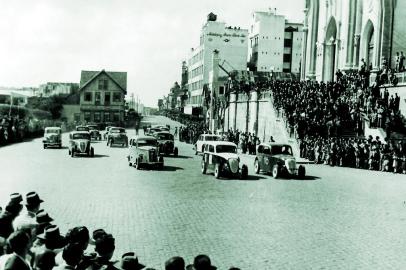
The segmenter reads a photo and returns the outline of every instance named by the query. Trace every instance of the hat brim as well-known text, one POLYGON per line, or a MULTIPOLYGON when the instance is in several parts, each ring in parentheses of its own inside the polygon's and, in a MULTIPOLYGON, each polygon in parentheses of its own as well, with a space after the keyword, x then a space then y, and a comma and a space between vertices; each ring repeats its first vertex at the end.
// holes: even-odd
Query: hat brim
POLYGON ((48 239, 45 237, 45 233, 41 233, 43 234, 37 235, 38 240, 39 239, 42 240, 45 244, 47 246, 52 249, 58 249, 63 248, 66 244, 66 238, 62 236, 61 236, 56 239, 51 239, 53 240, 48 239))

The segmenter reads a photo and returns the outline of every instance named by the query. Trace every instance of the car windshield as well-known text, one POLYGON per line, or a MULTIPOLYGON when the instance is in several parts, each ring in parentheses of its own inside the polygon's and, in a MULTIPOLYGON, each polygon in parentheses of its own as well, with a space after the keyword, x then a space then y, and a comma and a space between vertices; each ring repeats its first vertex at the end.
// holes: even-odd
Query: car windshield
POLYGON ((219 137, 215 136, 205 136, 205 141, 219 141, 219 137))
POLYGON ((148 139, 141 139, 137 141, 139 147, 146 146, 155 146, 157 145, 157 141, 156 140, 148 139))
POLYGON ((78 127, 77 126, 76 131, 89 131, 89 128, 87 127, 78 127))
POLYGON ((123 128, 111 128, 110 131, 112 133, 125 133, 125 129, 123 128))
POLYGON ((173 140, 173 135, 168 133, 158 133, 157 136, 158 139, 161 140, 173 140))
POLYGON ((216 148, 216 153, 237 153, 237 149, 236 146, 232 145, 217 145, 216 148))
POLYGON ((90 139, 90 135, 89 134, 81 133, 75 133, 77 134, 73 134, 73 139, 88 139, 88 140, 90 139))
POLYGON ((60 134, 61 132, 61 130, 59 129, 46 129, 45 133, 48 134, 60 134))
POLYGON ((291 147, 287 145, 282 145, 278 146, 272 146, 272 154, 275 155, 280 154, 293 155, 291 147))

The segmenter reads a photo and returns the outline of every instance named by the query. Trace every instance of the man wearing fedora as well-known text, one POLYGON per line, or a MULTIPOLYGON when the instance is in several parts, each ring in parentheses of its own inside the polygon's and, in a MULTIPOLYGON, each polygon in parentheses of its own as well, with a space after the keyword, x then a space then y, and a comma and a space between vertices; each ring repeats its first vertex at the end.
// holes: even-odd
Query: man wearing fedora
POLYGON ((110 261, 113 256, 115 248, 115 240, 111 234, 104 233, 97 236, 95 240, 95 250, 97 254, 97 257, 93 260, 91 265, 85 269, 88 270, 111 269, 119 269, 113 265, 117 263, 118 262, 110 261))
MULTIPOLYGON (((26 196, 26 206, 25 210, 27 211, 22 211, 15 219, 13 223, 14 230, 18 230, 25 227, 25 228, 30 227, 36 227, 37 225, 36 218, 36 214, 40 208, 40 205, 43 201, 38 195, 36 192, 29 192, 26 196)), ((35 229, 32 233, 34 237, 35 229)))
POLYGON ((20 213, 23 207, 24 206, 20 203, 22 202, 22 198, 21 194, 17 193, 14 193, 10 195, 10 200, 6 206, 4 211, 0 213, 0 237, 7 239, 9 236, 14 230, 13 225, 12 225, 14 220, 20 213))
POLYGON ((52 269, 59 270, 71 270, 78 269, 77 267, 83 255, 83 250, 81 246, 77 243, 72 243, 65 246, 62 253, 62 256, 64 260, 64 263, 52 269))
POLYGON ((202 254, 197 256, 194 259, 193 268, 191 269, 198 270, 215 270, 218 268, 211 264, 211 260, 210 260, 209 256, 202 254))
POLYGON ((12 253, 7 255, 0 256, 0 269, 9 270, 31 270, 28 262, 26 258, 31 242, 30 238, 26 232, 20 231, 16 231, 11 234, 7 240, 7 241, 12 253))
POLYGON ((181 257, 176 256, 169 259, 165 262, 165 270, 185 270, 185 262, 183 258, 181 257))
POLYGON ((44 229, 49 226, 53 224, 50 223, 53 221, 53 217, 52 219, 47 212, 42 209, 38 211, 36 215, 36 221, 38 225, 36 231, 36 235, 44 233, 44 229))
POLYGON ((57 254, 61 252, 66 244, 65 237, 60 234, 59 227, 55 225, 51 225, 46 228, 45 227, 44 233, 37 235, 38 240, 34 243, 34 247, 30 250, 34 255, 34 259, 38 254, 42 254, 45 251, 49 250, 57 254))
POLYGON ((138 259, 134 252, 129 252, 124 254, 123 253, 119 268, 117 269, 128 270, 140 270, 145 268, 145 265, 141 264, 138 259))

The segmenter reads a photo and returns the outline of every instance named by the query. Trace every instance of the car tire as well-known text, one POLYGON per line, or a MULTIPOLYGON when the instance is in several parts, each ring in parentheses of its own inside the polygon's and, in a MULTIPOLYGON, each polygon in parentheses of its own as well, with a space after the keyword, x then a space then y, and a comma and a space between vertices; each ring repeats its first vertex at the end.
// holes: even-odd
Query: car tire
POLYGON ((279 167, 278 165, 274 165, 272 170, 272 174, 273 178, 277 179, 279 177, 280 171, 279 167))
POLYGON ((46 149, 47 147, 46 143, 45 145, 44 143, 43 148, 46 149))
POLYGON ((62 148, 62 144, 59 144, 58 147, 60 150, 62 148))
POLYGON ((216 179, 219 179, 221 176, 221 166, 218 162, 215 166, 214 175, 216 179))
POLYGON ((110 148, 113 147, 113 139, 112 141, 110 138, 109 143, 110 148))
POLYGON ((306 171, 304 166, 300 165, 298 169, 298 176, 300 179, 304 179, 305 177, 306 171))
POLYGON ((207 170, 206 161, 205 163, 204 159, 202 159, 201 164, 201 170, 202 174, 206 174, 207 170))
POLYGON ((142 169, 141 168, 141 164, 139 162, 138 158, 136 159, 135 168, 138 170, 142 169))
POLYGON ((243 164, 241 169, 241 173, 240 175, 241 179, 245 179, 244 180, 248 178, 248 167, 244 164, 243 164))
POLYGON ((72 150, 71 152, 70 150, 70 154, 72 158, 75 156, 73 149, 72 150))
POLYGON ((91 147, 90 152, 90 157, 94 157, 94 149, 95 148, 91 147))
POLYGON ((174 150, 174 156, 177 157, 178 155, 178 150, 177 146, 174 150))
POLYGON ((255 171, 256 174, 259 174, 260 172, 260 168, 259 161, 257 158, 254 163, 255 171))
POLYGON ((68 154, 71 155, 71 150, 68 150, 68 154))

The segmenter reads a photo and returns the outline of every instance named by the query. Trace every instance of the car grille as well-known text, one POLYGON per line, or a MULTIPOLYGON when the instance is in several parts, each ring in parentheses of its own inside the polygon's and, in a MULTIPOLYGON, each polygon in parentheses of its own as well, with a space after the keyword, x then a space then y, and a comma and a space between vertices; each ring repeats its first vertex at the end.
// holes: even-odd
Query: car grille
POLYGON ((290 170, 294 170, 296 166, 296 164, 295 160, 291 159, 287 160, 285 163, 286 167, 290 170))
POLYGON ((238 172, 239 164, 238 160, 236 159, 230 159, 229 162, 230 169, 232 173, 236 173, 238 172))
POLYGON ((157 156, 156 158, 156 152, 154 150, 150 150, 149 153, 149 160, 152 162, 156 161, 157 156))
POLYGON ((86 148, 86 143, 85 142, 81 142, 79 146, 80 150, 80 152, 85 152, 86 148))

